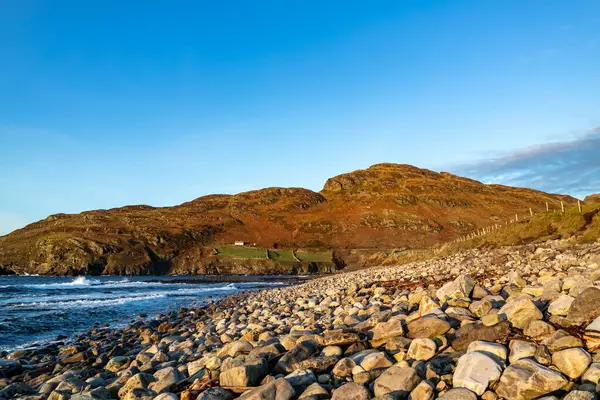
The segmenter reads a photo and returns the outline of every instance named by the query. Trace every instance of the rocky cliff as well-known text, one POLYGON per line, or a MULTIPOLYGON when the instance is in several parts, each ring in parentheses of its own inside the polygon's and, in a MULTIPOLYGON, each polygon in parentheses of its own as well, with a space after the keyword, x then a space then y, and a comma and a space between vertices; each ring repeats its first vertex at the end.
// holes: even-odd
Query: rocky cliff
MULTIPOLYGON (((287 273, 306 270, 309 266, 284 264, 269 260, 234 260, 216 256, 213 251, 215 245, 241 240, 269 248, 362 249, 422 247, 449 240, 484 226, 503 221, 518 213, 545 209, 546 202, 557 208, 561 200, 568 203, 577 201, 569 196, 553 195, 534 190, 496 185, 489 185, 447 173, 439 173, 407 165, 379 164, 366 169, 329 178, 320 193, 300 188, 270 188, 231 195, 210 195, 176 206, 159 208, 143 205, 85 212, 78 214, 56 214, 0 238, 0 273, 29 273, 61 275, 78 274, 110 274, 129 275, 148 274, 287 273)), ((331 265, 320 265, 319 272, 336 267, 331 265)))

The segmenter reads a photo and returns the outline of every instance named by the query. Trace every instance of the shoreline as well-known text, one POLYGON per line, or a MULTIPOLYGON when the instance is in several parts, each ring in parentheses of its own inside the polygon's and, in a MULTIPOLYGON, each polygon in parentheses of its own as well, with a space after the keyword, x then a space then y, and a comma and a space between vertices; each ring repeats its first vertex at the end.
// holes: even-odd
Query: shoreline
POLYGON ((170 399, 229 400, 241 395, 246 399, 317 399, 349 397, 367 399, 401 391, 415 399, 536 398, 551 393, 561 400, 569 391, 588 392, 597 385, 588 383, 592 375, 600 378, 600 333, 595 334, 596 300, 600 300, 600 267, 600 244, 576 245, 565 240, 486 251, 470 251, 444 258, 391 267, 380 267, 313 279, 300 284, 231 294, 200 308, 184 309, 148 320, 137 320, 121 329, 99 329, 86 332, 68 344, 12 353, 0 359, 0 376, 5 375, 5 388, 0 381, 0 395, 29 395, 37 398, 170 399), (489 365, 485 373, 469 369, 468 365, 489 365), (535 376, 538 383, 535 387, 526 379, 535 376), (525 398, 522 389, 536 394, 525 398), (568 366, 562 359, 573 360, 568 366))

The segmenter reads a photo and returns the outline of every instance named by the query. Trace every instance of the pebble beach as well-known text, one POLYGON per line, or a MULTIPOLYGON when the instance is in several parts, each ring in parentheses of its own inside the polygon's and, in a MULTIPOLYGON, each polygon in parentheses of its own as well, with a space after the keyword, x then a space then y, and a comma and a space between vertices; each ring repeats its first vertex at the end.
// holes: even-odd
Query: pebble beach
POLYGON ((96 327, 69 341, 58 341, 39 347, 0 353, 0 399, 173 399, 226 400, 235 399, 318 400, 409 399, 414 400, 449 399, 596 399, 600 377, 600 243, 577 244, 569 239, 542 243, 485 250, 470 250, 447 257, 391 267, 378 267, 318 278, 296 285, 235 294, 200 308, 186 309, 132 322, 124 328, 96 327))

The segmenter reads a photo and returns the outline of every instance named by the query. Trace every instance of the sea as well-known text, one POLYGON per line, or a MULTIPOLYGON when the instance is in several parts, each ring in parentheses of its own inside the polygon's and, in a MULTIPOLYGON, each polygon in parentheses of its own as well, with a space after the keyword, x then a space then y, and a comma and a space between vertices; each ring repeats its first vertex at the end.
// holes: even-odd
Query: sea
POLYGON ((212 300, 241 291, 256 290, 270 286, 284 286, 290 283, 271 277, 262 277, 249 282, 221 283, 211 283, 200 280, 182 279, 183 277, 146 276, 142 277, 86 277, 0 276, 0 350, 9 351, 36 346, 58 339, 68 339, 91 328, 96 323, 102 326, 107 325, 117 328, 126 325, 137 317, 149 318, 185 307, 196 307, 201 306, 212 300))

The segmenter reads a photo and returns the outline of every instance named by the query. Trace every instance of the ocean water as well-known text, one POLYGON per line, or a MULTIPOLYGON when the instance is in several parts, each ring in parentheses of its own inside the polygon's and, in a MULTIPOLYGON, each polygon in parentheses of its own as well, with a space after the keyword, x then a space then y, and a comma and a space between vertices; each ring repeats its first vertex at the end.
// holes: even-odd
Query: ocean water
POLYGON ((10 350, 27 347, 55 339, 60 335, 69 337, 89 329, 96 323, 118 327, 129 322, 140 314, 148 314, 149 317, 186 307, 200 306, 208 300, 232 294, 236 292, 286 284, 270 279, 258 282, 214 283, 181 283, 178 277, 50 277, 25 276, 0 276, 0 350, 10 350))

